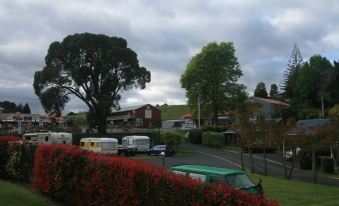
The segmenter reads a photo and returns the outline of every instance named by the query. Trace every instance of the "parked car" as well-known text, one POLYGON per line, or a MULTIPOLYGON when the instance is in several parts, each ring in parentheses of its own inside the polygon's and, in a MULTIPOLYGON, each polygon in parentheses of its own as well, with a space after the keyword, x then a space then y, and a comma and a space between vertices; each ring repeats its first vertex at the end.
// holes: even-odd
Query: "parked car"
MULTIPOLYGON (((289 150, 285 152, 285 159, 289 161, 292 161, 293 159, 293 151, 291 150, 289 150)), ((298 153, 299 153, 301 149, 298 147, 296 149, 296 155, 298 155, 298 153)))
POLYGON ((261 179, 258 184, 254 184, 252 180, 246 175, 246 173, 240 170, 220 168, 216 167, 212 167, 196 165, 180 165, 169 168, 173 173, 190 177, 193 179, 198 179, 204 182, 217 183, 221 183, 229 185, 234 188, 238 189, 245 192, 261 195, 263 194, 261 179))
POLYGON ((147 154, 150 155, 160 155, 161 152, 164 152, 166 156, 172 156, 176 153, 175 148, 174 150, 171 146, 167 145, 157 145, 147 151, 147 154))

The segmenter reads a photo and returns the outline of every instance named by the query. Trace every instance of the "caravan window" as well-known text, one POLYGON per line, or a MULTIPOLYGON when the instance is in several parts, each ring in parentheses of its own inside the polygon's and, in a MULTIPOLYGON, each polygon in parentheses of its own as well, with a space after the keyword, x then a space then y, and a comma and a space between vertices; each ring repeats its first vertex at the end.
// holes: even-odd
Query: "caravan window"
POLYGON ((45 136, 45 141, 48 142, 49 138, 48 136, 45 136))
POLYGON ((102 147, 107 148, 111 148, 115 146, 115 143, 113 142, 102 142, 101 145, 102 147))
POLYGON ((149 144, 149 140, 147 139, 142 139, 138 140, 134 140, 134 144, 141 145, 148 145, 149 144))

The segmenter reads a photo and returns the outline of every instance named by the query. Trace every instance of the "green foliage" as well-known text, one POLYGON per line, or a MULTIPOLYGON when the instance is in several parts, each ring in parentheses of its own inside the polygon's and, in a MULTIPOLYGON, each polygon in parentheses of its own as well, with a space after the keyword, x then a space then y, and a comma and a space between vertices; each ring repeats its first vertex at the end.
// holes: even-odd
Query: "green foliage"
POLYGON ((329 113, 329 116, 332 118, 339 118, 339 104, 334 105, 331 109, 330 107, 329 113))
POLYGON ((217 132, 223 132, 227 130, 228 128, 225 126, 209 126, 205 125, 201 127, 201 130, 204 132, 210 131, 217 132))
POLYGON ((159 107, 157 108, 161 110, 161 120, 175 120, 180 118, 185 114, 190 113, 190 110, 188 106, 186 105, 167 105, 167 104, 159 107))
POLYGON ((5 110, 2 112, 7 113, 17 113, 15 112, 27 113, 27 114, 31 113, 28 103, 26 103, 23 107, 21 103, 17 105, 15 103, 7 101, 2 101, 4 102, 0 102, 0 107, 1 107, 5 110))
POLYGON ((6 168, 8 176, 12 179, 18 180, 21 181, 28 182, 31 180, 32 172, 34 161, 35 152, 39 145, 39 143, 35 141, 16 141, 18 142, 13 142, 9 143, 9 150, 8 148, 10 158, 9 159, 7 164, 7 168, 6 168))
POLYGON ((224 146, 225 146, 225 138, 223 134, 221 133, 220 133, 209 131, 205 132, 204 132, 202 136, 202 144, 205 145, 213 147, 220 148, 224 146))
POLYGON ((263 98, 267 98, 268 95, 267 92, 265 83, 261 82, 256 86, 255 92, 254 90, 254 96, 257 97, 263 98))
POLYGON ((203 133, 201 129, 192 129, 188 131, 188 141, 193 144, 201 144, 202 142, 202 135, 203 133))
POLYGON ((278 97, 279 94, 277 85, 275 84, 271 84, 271 87, 269 95, 271 99, 272 97, 273 99, 278 97))
POLYGON ((188 99, 188 105, 192 108, 196 107, 198 100, 198 93, 200 96, 202 110, 207 109, 214 114, 214 123, 217 123, 217 117, 218 111, 231 109, 239 102, 246 100, 247 95, 245 91, 245 86, 237 83, 238 79, 242 76, 242 72, 238 60, 235 56, 235 49, 232 42, 223 42, 219 44, 215 42, 208 44, 202 48, 201 52, 195 55, 188 64, 185 71, 181 77, 181 85, 186 91, 186 95, 188 99))
POLYGON ((137 55, 134 51, 127 47, 127 41, 122 38, 87 33, 68 35, 62 42, 53 42, 50 46, 47 54, 45 58, 45 66, 42 70, 35 73, 33 86, 36 93, 46 111, 52 111, 60 114, 64 106, 69 100, 68 95, 74 95, 85 103, 89 107, 89 112, 94 115, 96 124, 100 133, 106 133, 106 119, 112 108, 119 108, 120 93, 135 88, 145 89, 146 83, 150 83, 151 74, 144 67, 140 67, 138 62, 137 55))
POLYGON ((334 171, 334 160, 331 158, 322 158, 321 161, 322 170, 326 173, 333 173, 334 171))
POLYGON ((161 133, 161 138, 163 142, 163 143, 168 145, 177 147, 180 143, 182 138, 183 138, 183 135, 176 132, 163 132, 165 133, 161 133))
POLYGON ((312 169, 312 158, 310 152, 300 151, 298 154, 299 161, 300 167, 300 168, 305 170, 308 169, 312 169))
POLYGON ((301 53, 297 44, 296 43, 293 47, 291 56, 288 63, 288 67, 284 74, 284 80, 283 80, 281 88, 283 92, 283 96, 286 98, 290 98, 294 97, 294 90, 296 86, 298 76, 300 68, 303 66, 303 61, 301 53))

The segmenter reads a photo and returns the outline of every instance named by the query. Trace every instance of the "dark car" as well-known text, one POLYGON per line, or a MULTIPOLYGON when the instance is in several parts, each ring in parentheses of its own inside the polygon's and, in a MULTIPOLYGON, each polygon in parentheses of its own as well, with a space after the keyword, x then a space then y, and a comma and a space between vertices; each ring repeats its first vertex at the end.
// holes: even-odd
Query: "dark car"
POLYGON ((166 156, 173 156, 175 153, 175 148, 174 150, 171 146, 167 145, 157 145, 147 151, 147 154, 150 155, 158 155, 162 152, 164 152, 166 156))

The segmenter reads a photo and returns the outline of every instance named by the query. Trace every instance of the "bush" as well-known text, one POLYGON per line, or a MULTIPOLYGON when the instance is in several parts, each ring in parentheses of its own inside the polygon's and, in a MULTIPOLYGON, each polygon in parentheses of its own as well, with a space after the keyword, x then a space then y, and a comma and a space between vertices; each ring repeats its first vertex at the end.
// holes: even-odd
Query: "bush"
POLYGON ((333 159, 329 157, 327 158, 323 157, 322 159, 321 157, 321 162, 322 170, 326 173, 333 173, 334 171, 334 161, 333 159))
POLYGON ((172 146, 178 146, 180 143, 182 138, 183 138, 181 134, 173 132, 163 132, 165 133, 161 133, 161 138, 164 144, 166 144, 172 146))
POLYGON ((311 152, 307 152, 302 150, 298 153, 299 162, 300 166, 300 168, 304 170, 308 169, 312 169, 312 157, 310 153, 311 152))
POLYGON ((17 141, 15 142, 9 142, 8 152, 9 154, 9 159, 7 165, 7 173, 8 177, 17 180, 28 182, 31 180, 35 152, 39 145, 39 143, 35 141, 17 141))
POLYGON ((225 146, 225 138, 223 134, 221 133, 214 132, 208 131, 209 132, 204 132, 202 136, 202 144, 205 145, 218 148, 225 146))
POLYGON ((206 126, 202 126, 202 128, 201 128, 203 132, 211 131, 214 132, 222 132, 227 131, 227 127, 225 126, 210 126, 204 125, 206 126))
POLYGON ((6 178, 7 174, 6 170, 6 166, 9 158, 8 151, 8 142, 13 141, 17 141, 21 140, 21 138, 13 136, 0 136, 0 177, 5 178, 6 178))
POLYGON ((202 142, 202 135, 203 133, 201 129, 192 129, 190 130, 189 131, 188 136, 188 140, 190 143, 197 144, 201 144, 202 142))
POLYGON ((113 157, 87 152, 76 147, 67 145, 42 145, 37 149, 34 170, 34 184, 41 191, 69 205, 148 205, 152 206, 165 205, 180 205, 184 206, 189 205, 226 205, 245 206, 257 205, 264 206, 268 205, 275 206, 275 203, 266 201, 263 197, 247 194, 235 189, 231 188, 226 185, 219 185, 203 184, 196 180, 170 173, 164 168, 160 168, 134 160, 127 159, 123 157, 113 157))

